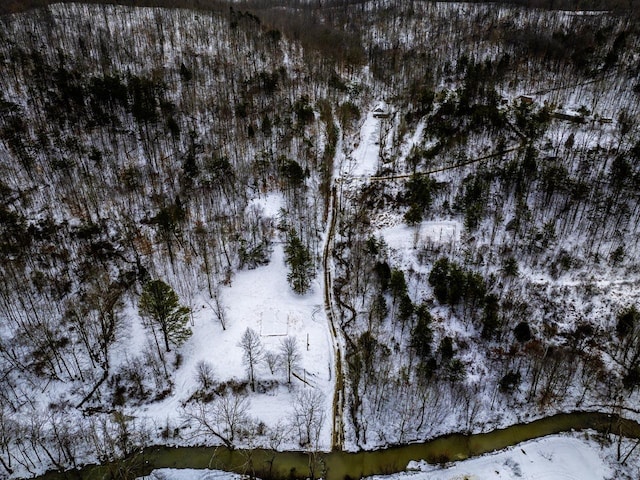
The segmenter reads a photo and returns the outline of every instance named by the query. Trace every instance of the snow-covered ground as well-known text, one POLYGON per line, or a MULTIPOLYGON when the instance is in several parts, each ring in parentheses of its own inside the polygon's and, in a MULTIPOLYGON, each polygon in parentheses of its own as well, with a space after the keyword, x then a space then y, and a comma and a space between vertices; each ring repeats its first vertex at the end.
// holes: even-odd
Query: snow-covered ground
POLYGON ((149 476, 143 477, 139 480, 240 480, 246 477, 242 475, 218 470, 206 470, 184 469, 159 469, 153 471, 149 476))
MULTIPOLYGON (((291 422, 295 394, 308 389, 324 394, 325 420, 317 447, 327 450, 331 444, 330 436, 333 390, 335 378, 332 342, 324 309, 322 275, 319 271, 310 292, 301 296, 293 293, 288 283, 282 243, 275 228, 286 202, 282 194, 255 192, 244 213, 266 221, 270 219, 273 232, 268 264, 254 269, 229 273, 229 283, 219 287, 218 295, 226 317, 225 326, 219 321, 213 301, 202 285, 190 280, 199 276, 194 265, 193 277, 174 275, 181 298, 193 310, 191 338, 174 353, 176 360, 171 376, 172 387, 167 397, 160 399, 145 399, 143 405, 129 404, 122 409, 127 416, 157 427, 172 424, 178 432, 166 443, 216 442, 214 438, 192 438, 182 410, 199 387, 196 377, 197 367, 206 361, 211 366, 215 383, 246 382, 247 376, 240 340, 247 327, 257 332, 266 351, 278 352, 281 340, 288 336, 296 339, 302 356, 292 386, 288 386, 282 369, 271 372, 265 362, 258 365, 257 378, 260 387, 247 395, 250 418, 268 428, 291 422)), ((442 305, 433 308, 435 341, 448 337, 456 339, 456 353, 466 368, 467 382, 455 390, 447 385, 432 398, 439 408, 428 409, 438 421, 426 421, 424 430, 413 432, 403 426, 415 423, 416 392, 406 385, 407 393, 396 397, 389 392, 391 408, 387 411, 377 409, 380 419, 364 414, 371 420, 369 439, 361 443, 347 437, 346 449, 373 448, 390 443, 422 439, 465 428, 475 431, 503 426, 560 409, 567 410, 580 406, 598 408, 600 392, 586 391, 592 382, 591 370, 581 370, 584 387, 573 384, 545 411, 523 404, 528 379, 505 400, 499 395, 495 411, 493 391, 482 387, 495 384, 502 372, 494 371, 473 342, 478 338, 478 326, 442 305), (451 392, 457 392, 461 401, 450 402, 451 392), (402 416, 402 429, 394 420, 402 416)), ((532 266, 521 260, 518 281, 510 279, 498 288, 519 298, 520 290, 547 303, 557 302, 558 308, 550 313, 534 304, 525 317, 542 326, 542 318, 561 332, 572 332, 585 318, 604 331, 611 330, 612 315, 618 307, 638 299, 636 264, 630 261, 629 271, 619 281, 617 273, 599 276, 610 268, 605 260, 600 266, 576 267, 551 275, 547 270, 555 249, 575 250, 576 255, 589 259, 592 251, 579 249, 583 239, 577 234, 564 238, 564 243, 552 244, 548 255, 532 266)), ((391 265, 411 274, 407 277, 413 303, 432 300, 432 292, 424 280, 434 258, 417 258, 417 247, 459 260, 466 254, 465 262, 488 277, 499 273, 499 263, 488 248, 501 243, 508 246, 511 234, 496 220, 495 239, 487 240, 491 229, 480 226, 477 235, 465 237, 461 213, 441 208, 440 213, 429 215, 429 220, 410 227, 406 225, 399 210, 371 211, 372 234, 385 240, 391 265), (482 261, 472 258, 483 249, 482 261), (469 245, 469 255, 462 251, 469 245)), ((614 478, 616 474, 612 448, 602 450, 593 442, 567 436, 548 438, 516 447, 505 452, 439 468, 421 465, 422 472, 410 475, 419 478, 614 478)), ((433 140, 424 136, 425 122, 410 126, 411 130, 399 135, 400 112, 387 118, 376 118, 372 109, 376 103, 371 103, 358 133, 351 139, 341 139, 346 145, 353 139, 354 148, 338 149, 344 156, 333 175, 341 180, 345 192, 343 207, 356 200, 356 189, 391 166, 395 172, 403 176, 410 170, 403 165, 414 147, 431 148, 433 140)), ((546 155, 570 154, 573 144, 581 148, 618 148, 614 124, 600 128, 555 122, 547 134, 550 147, 540 150, 546 155)), ((110 352, 112 373, 128 365, 132 356, 148 349, 149 332, 140 322, 134 300, 128 300, 127 325, 119 335, 118 345, 110 352)), ((565 112, 577 111, 584 103, 592 107, 594 117, 612 117, 619 103, 602 101, 607 109, 597 110, 589 99, 609 84, 597 85, 585 84, 563 102, 565 112)), ((49 405, 77 403, 78 392, 69 393, 67 385, 61 382, 39 397, 41 416, 47 418, 49 405)), ((436 159, 438 167, 490 153, 490 138, 482 138, 457 152, 436 159)), ((383 340, 400 352, 411 330, 403 327, 399 336, 393 338, 393 327, 381 330, 383 340)), ((177 31, 175 45, 188 44, 180 35, 201 24, 203 31, 225 31, 209 27, 193 13, 183 13, 191 18, 185 29, 177 31)), ((458 185, 457 179, 474 172, 476 167, 466 166, 459 170, 442 172, 435 178, 440 182, 458 185)), ((201 475, 192 478, 221 478, 219 473, 159 472, 155 478, 165 475, 201 475)), ((593 250, 606 259, 615 245, 603 231, 604 245, 593 250)), ((548 225, 554 227, 551 210, 535 219, 532 229, 548 225)), ((390 181, 384 185, 385 194, 392 199, 403 187, 402 183, 390 181)), ((111 30, 118 31, 117 15, 110 15, 117 7, 107 7, 103 11, 111 30)), ((143 71, 148 57, 136 54, 140 64, 124 61, 134 72, 143 71)), ((505 98, 515 98, 531 85, 516 86, 503 92, 505 98)), ((536 103, 555 101, 562 94, 555 91, 535 98, 536 103)), ((278 448, 299 449, 300 445, 290 434, 278 448)), ((294 69, 297 61, 284 49, 284 66, 294 69)), ((633 258, 638 242, 635 246, 625 244, 627 257, 633 258)), ((470 5, 452 5, 447 7, 465 13, 470 5)), ((388 379, 388 385, 401 375, 390 369, 388 379)), ((137 29, 136 15, 129 14, 131 29, 137 29)), ((94 10, 90 7, 80 6, 87 18, 94 10)), ((162 52, 173 52, 173 41, 163 47, 162 52)), ((207 49, 225 42, 206 41, 207 49)), ((177 66, 177 60, 171 57, 163 63, 177 66)), ((394 368, 401 365, 400 353, 394 359, 394 368)), ((272 66, 265 60, 252 68, 272 66)), ((315 145, 318 152, 325 146, 322 139, 315 145)), ((444 194, 455 200, 456 189, 444 194)), ((122 39, 130 38, 129 30, 123 30, 122 39)), ((513 208, 507 203, 506 213, 511 216, 513 208)), ((80 223, 72 217, 70 225, 77 227, 80 223)), ((633 406, 638 393, 627 401, 633 406)), ((80 419, 81 412, 75 412, 73 419, 80 419)), ((205 51, 203 47, 194 51, 198 55, 205 51)), ((366 314, 363 297, 361 315, 366 314)), ((41 432, 35 431, 32 438, 39 438, 41 432)), ((580 163, 576 160, 569 173, 580 163)), ((308 216, 298 222, 305 224, 308 216)), ((531 296, 521 296, 527 302, 531 296)))
POLYGON ((458 221, 441 220, 443 221, 426 221, 414 226, 409 226, 402 224, 392 226, 379 230, 379 235, 384 238, 386 243, 390 248, 407 250, 430 243, 442 246, 456 246, 460 241, 460 237, 462 226, 458 221))
MULTIPOLYGON (((520 444, 499 452, 472 459, 441 466, 429 465, 423 462, 410 464, 408 468, 418 470, 418 472, 392 476, 372 477, 380 480, 389 478, 408 480, 500 479, 505 480, 559 480, 563 479, 576 480, 602 480, 614 478, 621 478, 616 470, 621 466, 615 460, 615 446, 604 448, 593 440, 585 438, 584 434, 556 435, 520 444)), ((637 467, 628 467, 628 473, 637 472, 637 467)))
MULTIPOLYGON (((220 300, 226 311, 226 325, 224 331, 216 316, 211 302, 206 295, 194 298, 193 334, 181 349, 183 360, 175 375, 176 383, 172 394, 165 400, 147 405, 134 414, 162 423, 166 419, 174 417, 181 407, 197 389, 196 370, 199 362, 208 362, 213 369, 213 379, 218 382, 247 379, 247 372, 243 362, 243 349, 238 345, 245 329, 250 328, 259 334, 265 352, 279 353, 281 341, 288 336, 295 338, 300 352, 299 366, 295 369, 291 389, 286 386, 286 376, 279 367, 272 375, 266 364, 261 363, 256 374, 257 382, 272 381, 280 382, 276 389, 260 389, 250 397, 249 415, 256 421, 269 425, 288 422, 291 413, 293 399, 298 389, 313 388, 322 392, 326 402, 326 408, 330 415, 333 390, 333 359, 323 302, 321 277, 317 276, 309 293, 302 295, 294 294, 287 281, 287 267, 284 260, 283 244, 275 241, 269 264, 250 270, 238 271, 230 284, 220 290, 220 300)), ((275 218, 280 208, 280 196, 275 195, 254 201, 264 209, 264 215, 275 218)), ((320 440, 322 445, 329 445, 330 429, 327 421, 320 440)))
MULTIPOLYGON (((637 302, 636 269, 628 269, 621 278, 611 274, 609 262, 592 262, 594 257, 610 258, 610 237, 604 235, 595 246, 585 241, 584 236, 554 225, 558 213, 536 204, 531 209, 543 212, 548 223, 557 229, 547 255, 518 257, 518 278, 495 281, 503 277, 501 258, 493 249, 500 244, 507 250, 513 247, 512 235, 500 213, 493 223, 487 221, 473 231, 463 226, 463 217, 451 207, 462 193, 444 188, 439 201, 446 197, 447 208, 435 206, 424 216, 427 220, 408 227, 397 210, 381 207, 368 212, 371 229, 364 234, 384 239, 390 265, 409 273, 409 290, 415 303, 432 300, 433 294, 426 280, 432 264, 439 257, 447 257, 463 264, 469 264, 487 279, 494 292, 505 298, 533 298, 531 311, 521 316, 542 332, 551 319, 560 333, 552 342, 560 344, 586 320, 604 335, 612 330, 612 323, 622 306, 637 302), (565 249, 585 263, 577 262, 565 270, 553 270, 552 260, 565 249)), ((457 339, 459 356, 466 368, 466 379, 473 392, 464 399, 470 415, 465 419, 461 406, 446 403, 450 396, 438 407, 442 413, 437 422, 428 422, 427 437, 458 430, 465 424, 473 431, 484 431, 543 416, 551 411, 569 411, 576 408, 599 409, 603 388, 595 388, 586 377, 578 376, 550 408, 539 406, 523 408, 525 393, 530 386, 526 379, 512 398, 494 395, 495 391, 484 387, 496 383, 496 372, 488 360, 492 355, 477 347, 481 329, 464 312, 437 306, 430 311, 434 316, 435 346, 444 336, 457 339), (510 408, 493 409, 496 399, 510 408)), ((357 185, 380 172, 385 142, 394 136, 395 126, 383 134, 383 123, 369 112, 362 125, 354 147, 340 173, 346 178, 343 198, 354 202, 363 201, 357 185), (358 181, 348 181, 349 175, 358 181)), ((614 139, 611 126, 598 124, 576 125, 554 119, 546 133, 549 151, 566 144, 569 138, 582 148, 609 145, 614 139)), ((408 133, 393 147, 397 153, 394 163, 399 173, 409 172, 403 165, 413 146, 428 148, 429 139, 420 137, 425 125, 419 123, 414 134, 408 133)), ((372 197, 371 203, 383 204, 382 198, 393 198, 402 193, 404 175, 395 179, 390 176, 372 197)), ((456 185, 460 177, 476 175, 479 167, 475 165, 456 168, 434 175, 434 179, 443 185, 456 185)), ((378 430, 378 445, 400 440, 391 433, 397 423, 389 420, 395 413, 396 402, 391 402, 391 414, 381 415, 377 421, 390 423, 378 430)), ((387 329, 377 338, 389 347, 405 333, 387 329)), ((489 153, 469 142, 469 150, 460 159, 478 158, 489 153)), ((507 220, 512 214, 512 205, 503 206, 501 196, 491 208, 504 209, 507 220)), ((368 423, 367 444, 374 436, 368 423)), ((355 338, 363 332, 355 328, 351 333, 355 338)), ((506 322, 516 317, 505 313, 506 322)), ((630 406, 635 403, 635 394, 629 401, 630 406)), ((632 241, 624 246, 632 250, 632 241)), ((571 228, 582 227, 580 221, 571 228)), ((363 319, 368 312, 362 307, 363 319)), ((576 99, 566 103, 579 104, 576 99)), ((445 162, 438 167, 450 167, 445 162)), ((401 362, 395 357, 395 365, 401 362)))
POLYGON ((360 130, 360 142, 353 153, 348 158, 342 167, 341 175, 351 177, 372 176, 376 171, 378 166, 379 152, 379 144, 381 133, 381 121, 373 116, 373 112, 369 112, 360 130))

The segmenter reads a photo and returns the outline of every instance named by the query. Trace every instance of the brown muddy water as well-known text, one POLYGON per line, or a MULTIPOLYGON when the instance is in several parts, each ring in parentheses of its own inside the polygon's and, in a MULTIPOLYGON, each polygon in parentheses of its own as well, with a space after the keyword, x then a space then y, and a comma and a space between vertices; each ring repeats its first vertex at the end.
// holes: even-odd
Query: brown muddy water
POLYGON ((278 452, 262 449, 243 449, 229 450, 223 447, 149 447, 122 461, 64 472, 50 472, 40 477, 39 480, 82 479, 130 479, 147 474, 156 468, 214 468, 266 479, 288 480, 323 477, 327 480, 359 479, 364 476, 395 473, 405 470, 409 461, 423 459, 430 463, 441 463, 468 458, 515 445, 521 442, 562 432, 591 429, 601 433, 613 433, 632 438, 640 438, 640 424, 614 415, 590 412, 575 412, 555 415, 530 422, 478 434, 451 434, 424 442, 390 447, 372 451, 348 452, 339 451, 310 453, 295 451, 278 452))

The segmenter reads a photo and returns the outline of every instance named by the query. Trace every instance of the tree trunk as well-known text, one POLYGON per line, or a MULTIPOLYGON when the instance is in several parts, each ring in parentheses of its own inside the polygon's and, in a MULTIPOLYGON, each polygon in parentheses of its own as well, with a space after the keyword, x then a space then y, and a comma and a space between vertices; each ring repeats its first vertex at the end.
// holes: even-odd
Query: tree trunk
POLYGON ((167 353, 171 351, 170 348, 168 332, 168 328, 167 326, 163 324, 162 329, 164 340, 166 351, 167 353))

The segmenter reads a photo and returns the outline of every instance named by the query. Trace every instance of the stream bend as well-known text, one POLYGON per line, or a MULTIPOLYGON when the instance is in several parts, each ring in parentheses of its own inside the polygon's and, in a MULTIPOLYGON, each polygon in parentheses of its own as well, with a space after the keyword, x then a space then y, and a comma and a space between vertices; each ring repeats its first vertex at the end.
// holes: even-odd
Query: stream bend
POLYGON ((122 461, 84 467, 80 469, 63 473, 50 472, 38 478, 42 480, 120 478, 132 478, 150 473, 153 469, 170 468, 219 469, 258 477, 264 479, 298 479, 323 477, 328 480, 355 479, 378 474, 388 474, 404 471, 411 460, 425 460, 430 463, 441 463, 460 460, 509 447, 525 441, 554 434, 576 430, 594 430, 603 434, 612 433, 630 438, 640 438, 640 423, 613 414, 580 411, 553 415, 527 423, 517 424, 485 433, 469 434, 456 433, 442 436, 423 442, 389 447, 371 451, 348 452, 342 451, 320 452, 287 451, 279 452, 263 449, 240 449, 230 450, 224 447, 176 447, 158 446, 146 448, 122 461))

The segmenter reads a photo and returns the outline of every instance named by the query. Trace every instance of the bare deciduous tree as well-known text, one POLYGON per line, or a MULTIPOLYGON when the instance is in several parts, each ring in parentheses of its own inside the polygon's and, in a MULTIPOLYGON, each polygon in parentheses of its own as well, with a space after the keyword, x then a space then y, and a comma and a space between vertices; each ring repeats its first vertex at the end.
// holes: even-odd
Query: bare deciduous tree
POLYGON ((317 448, 321 431, 325 420, 325 399, 323 393, 317 390, 304 389, 295 396, 293 403, 293 424, 298 433, 298 439, 300 446, 312 449, 317 448))
POLYGON ((247 368, 249 376, 249 380, 252 389, 255 393, 255 370, 263 355, 263 345, 257 332, 248 327, 245 331, 238 345, 243 349, 243 360, 247 368))
POLYGON ((277 353, 270 351, 266 351, 264 355, 264 360, 269 369, 271 374, 273 375, 278 364, 280 359, 280 357, 277 353))
POLYGON ((248 429, 251 420, 248 415, 249 401, 245 395, 238 395, 230 392, 226 392, 211 402, 197 402, 189 404, 184 408, 183 417, 188 420, 196 421, 195 436, 213 436, 219 439, 230 449, 234 449, 234 442, 240 433, 248 429))
MULTIPOLYGON (((83 433, 85 437, 85 442, 91 446, 99 461, 108 462, 120 458, 128 457, 132 462, 136 452, 140 450, 140 446, 147 444, 149 440, 149 432, 146 424, 137 422, 135 418, 130 417, 119 411, 115 411, 111 415, 90 417, 89 423, 83 433)), ((119 467, 120 462, 116 462, 109 468, 130 468, 126 462, 119 467)), ((126 476, 114 476, 114 478, 126 478, 126 476)))
POLYGON ((268 446, 270 451, 267 458, 266 463, 268 463, 269 467, 267 478, 272 476, 273 463, 275 462, 276 455, 285 439, 289 433, 289 428, 287 424, 281 420, 275 425, 267 428, 266 434, 268 439, 268 446))
POLYGON ((8 411, 3 406, 0 410, 0 463, 6 471, 7 475, 11 475, 13 473, 12 462, 12 456, 10 447, 14 440, 16 440, 18 431, 17 426, 10 416, 8 411))
POLYGON ((301 355, 298 347, 296 338, 294 337, 288 336, 282 340, 280 344, 280 350, 281 358, 287 372, 287 380, 290 385, 291 382, 291 377, 293 369, 297 366, 301 358, 301 355))
POLYGON ((205 302, 213 311, 216 317, 220 323, 223 330, 225 330, 228 322, 226 314, 226 307, 222 303, 220 298, 219 285, 211 293, 212 302, 205 300, 205 302))
POLYGON ((196 363, 196 368, 195 377, 201 389, 207 391, 213 384, 214 380, 213 375, 214 373, 212 365, 208 362, 203 360, 196 363))

